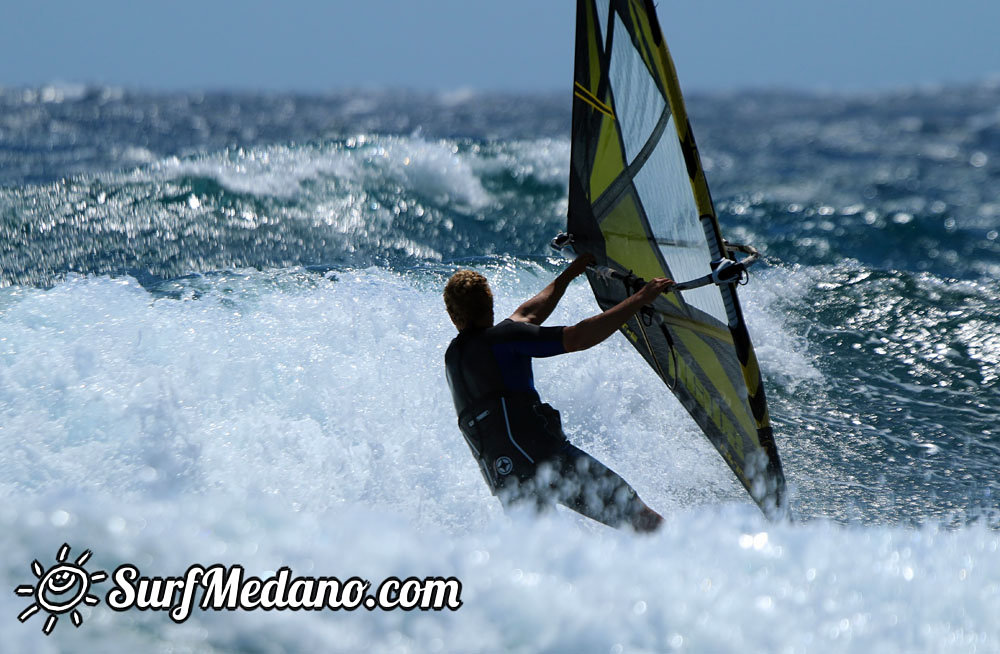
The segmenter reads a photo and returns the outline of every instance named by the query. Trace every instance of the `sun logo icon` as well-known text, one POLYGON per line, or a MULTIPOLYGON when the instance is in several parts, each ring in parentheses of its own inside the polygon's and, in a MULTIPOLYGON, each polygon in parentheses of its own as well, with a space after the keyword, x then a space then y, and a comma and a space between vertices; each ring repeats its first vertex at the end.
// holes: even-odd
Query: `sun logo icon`
POLYGON ((18 620, 23 623, 43 608, 49 615, 41 630, 48 636, 55 627, 59 616, 69 612, 73 625, 78 627, 84 622, 76 607, 82 602, 90 607, 99 604, 99 598, 88 593, 92 584, 106 580, 108 575, 102 570, 89 575, 83 567, 92 554, 90 550, 86 550, 73 562, 67 562, 71 546, 65 543, 58 551, 56 557, 57 564, 46 571, 38 560, 32 562, 31 569, 38 581, 36 585, 20 585, 15 590, 16 595, 24 597, 33 596, 35 601, 18 616, 18 620))

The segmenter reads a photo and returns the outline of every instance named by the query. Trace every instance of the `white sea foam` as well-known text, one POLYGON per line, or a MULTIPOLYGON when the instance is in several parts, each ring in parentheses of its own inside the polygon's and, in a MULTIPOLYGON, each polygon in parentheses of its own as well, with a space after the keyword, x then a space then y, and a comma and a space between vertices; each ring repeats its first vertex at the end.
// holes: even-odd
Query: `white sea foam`
POLYGON ((568 185, 569 171, 567 166, 570 156, 570 141, 566 139, 539 139, 524 141, 512 141, 504 144, 503 149, 493 158, 480 157, 473 162, 476 171, 491 172, 507 170, 517 179, 532 178, 544 184, 558 185, 566 189, 568 185))
POLYGON ((751 282, 739 289, 739 295, 746 314, 749 332, 762 370, 771 378, 793 388, 805 383, 821 381, 822 377, 810 357, 807 343, 803 337, 796 335, 785 326, 787 312, 790 307, 801 306, 801 299, 818 281, 814 276, 798 274, 796 269, 773 268, 762 271, 751 269, 751 282))
POLYGON ((457 144, 444 140, 431 142, 420 138, 383 137, 374 142, 374 149, 364 151, 365 162, 374 169, 374 180, 382 181, 387 177, 420 194, 429 196, 442 203, 456 202, 460 207, 481 208, 491 201, 472 165, 471 160, 476 157, 476 153, 461 153, 457 144))
MULTIPOLYGON (((133 182, 171 180, 186 176, 211 178, 232 192, 284 198, 302 197, 304 184, 331 179, 338 183, 341 193, 333 192, 333 197, 398 186, 409 193, 460 209, 480 210, 496 200, 483 184, 483 176, 507 171, 516 178, 532 177, 543 183, 566 185, 569 141, 545 139, 507 144, 502 147, 461 146, 453 140, 428 140, 421 137, 375 136, 360 135, 340 142, 314 146, 273 146, 223 152, 190 158, 169 157, 131 174, 133 182)), ((136 154, 135 161, 149 161, 136 154)))
POLYGON ((133 181, 147 181, 192 176, 211 178, 230 191, 261 196, 271 196, 289 198, 298 195, 304 182, 322 177, 339 177, 349 179, 353 176, 354 168, 349 157, 337 150, 319 151, 311 148, 276 146, 204 155, 194 158, 170 157, 138 171, 133 175, 133 181))
MULTIPOLYGON (((388 182, 441 201, 479 208, 491 202, 476 171, 483 166, 477 151, 461 152, 455 143, 447 141, 430 141, 417 137, 361 137, 347 139, 347 147, 340 143, 314 147, 296 147, 276 146, 226 152, 186 159, 171 157, 135 173, 135 181, 174 179, 183 176, 199 176, 212 178, 231 191, 261 196, 294 197, 301 195, 303 184, 326 178, 336 179, 352 190, 361 190, 365 182, 376 182, 380 188, 388 182)), ((512 166, 517 162, 505 157, 502 164, 512 166)))
MULTIPOLYGON (((951 530, 766 523, 680 408, 617 338, 588 352, 536 362, 538 390, 561 411, 572 438, 624 475, 668 520, 662 532, 644 537, 603 528, 564 510, 540 519, 504 512, 487 491, 457 430, 442 370, 443 351, 453 333, 439 298, 444 275, 371 269, 319 277, 296 271, 236 273, 180 282, 180 299, 153 296, 132 280, 73 277, 49 290, 19 288, 0 290, 0 544, 3 550, 0 638, 11 651, 549 651, 553 652, 682 651, 995 651, 1000 648, 997 533, 977 525, 951 530), (29 602, 9 590, 35 580, 28 565, 36 558, 48 566, 63 542, 95 551, 90 568, 108 570, 129 561, 148 575, 180 575, 192 563, 238 563, 263 576, 286 564, 298 575, 361 576, 376 582, 388 576, 456 576, 463 581, 462 607, 456 612, 197 613, 182 626, 160 612, 113 612, 104 605, 82 611, 85 623, 77 630, 62 618, 51 637, 41 634, 42 616, 20 625, 14 618, 29 602)), ((548 280, 549 272, 513 260, 487 265, 503 316, 548 280)), ((570 323, 597 310, 587 288, 576 282, 552 321, 570 323)), ((746 308, 751 323, 765 319, 769 301, 758 295, 746 308)), ((773 348, 798 347, 794 338, 772 337, 773 348)), ((776 352, 768 363, 783 366, 776 352)))

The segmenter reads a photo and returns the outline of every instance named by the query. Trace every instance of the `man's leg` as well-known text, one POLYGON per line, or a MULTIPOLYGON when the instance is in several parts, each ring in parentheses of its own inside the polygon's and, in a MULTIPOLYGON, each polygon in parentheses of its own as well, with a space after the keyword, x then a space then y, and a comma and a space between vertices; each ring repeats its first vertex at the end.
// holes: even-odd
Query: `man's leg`
POLYGON ((548 462, 547 469, 540 469, 538 482, 546 482, 554 500, 590 518, 616 528, 628 524, 638 531, 646 532, 656 530, 664 519, 644 503, 625 480, 590 455, 567 442, 556 457, 548 462))

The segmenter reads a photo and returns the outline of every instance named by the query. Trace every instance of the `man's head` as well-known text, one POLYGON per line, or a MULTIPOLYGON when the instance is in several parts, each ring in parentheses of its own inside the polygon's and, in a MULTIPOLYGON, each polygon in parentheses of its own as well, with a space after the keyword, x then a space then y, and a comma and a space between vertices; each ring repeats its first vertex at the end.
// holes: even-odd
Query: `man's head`
POLYGON ((444 290, 444 301, 451 320, 460 331, 468 327, 487 328, 492 326, 494 318, 492 293, 486 278, 478 273, 470 270, 459 270, 449 279, 444 290))

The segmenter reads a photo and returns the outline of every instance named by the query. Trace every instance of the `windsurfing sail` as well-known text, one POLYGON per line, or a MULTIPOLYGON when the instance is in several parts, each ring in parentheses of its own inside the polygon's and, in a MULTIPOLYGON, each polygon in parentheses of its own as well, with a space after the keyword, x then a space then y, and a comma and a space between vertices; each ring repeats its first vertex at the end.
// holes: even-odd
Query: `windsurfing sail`
POLYGON ((577 254, 592 253, 597 261, 586 273, 600 307, 607 310, 636 291, 646 280, 665 276, 681 283, 622 327, 622 332, 680 401, 766 515, 773 517, 784 512, 785 482, 770 423, 759 367, 737 297, 736 286, 756 252, 745 246, 730 246, 722 237, 672 61, 650 0, 578 0, 570 181, 567 232, 553 245, 570 246, 577 254), (738 262, 736 249, 752 255, 738 262))

